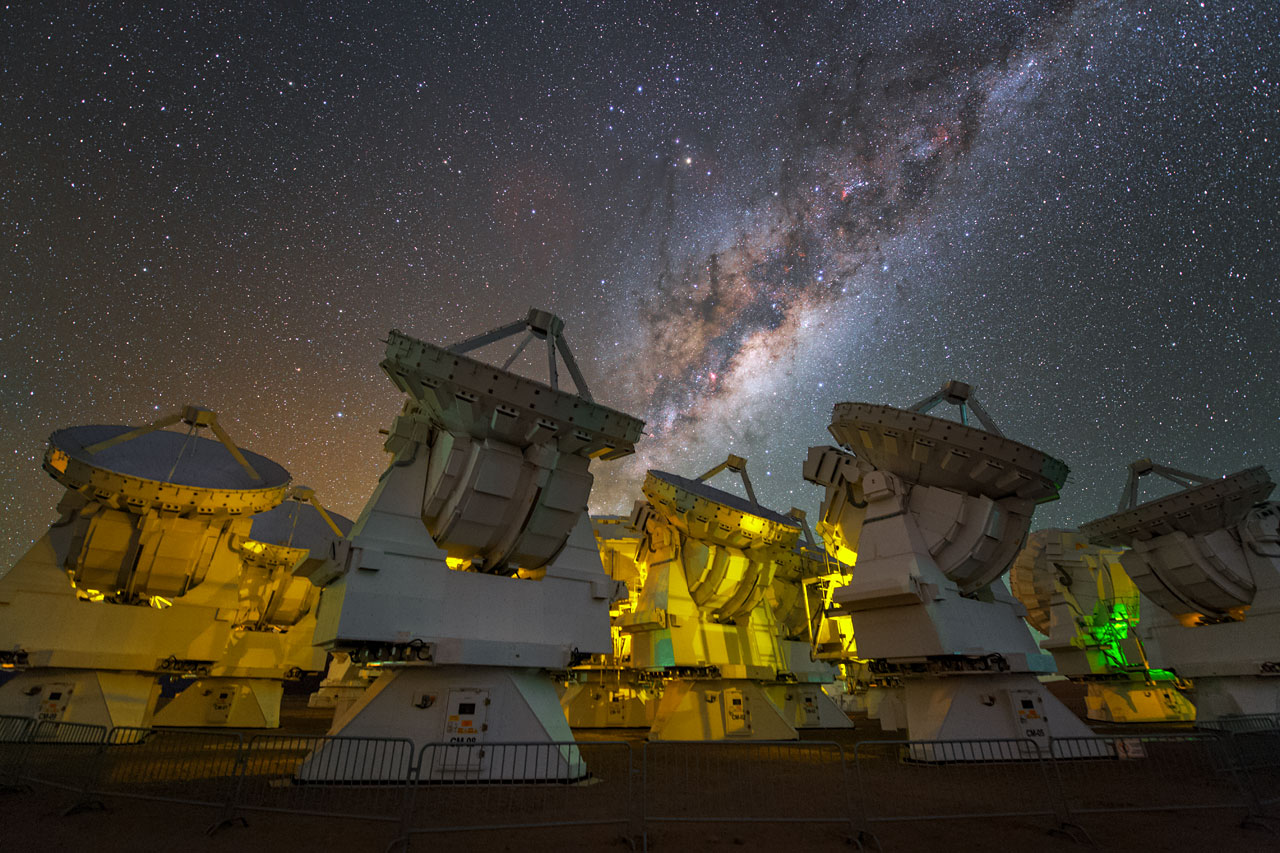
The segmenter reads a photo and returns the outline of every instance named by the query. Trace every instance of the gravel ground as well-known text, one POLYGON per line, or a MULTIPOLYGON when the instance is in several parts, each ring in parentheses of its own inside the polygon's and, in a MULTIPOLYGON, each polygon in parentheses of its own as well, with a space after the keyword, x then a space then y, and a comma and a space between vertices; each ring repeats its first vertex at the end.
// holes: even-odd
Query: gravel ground
MULTIPOLYGON (((726 758, 724 750, 697 751, 664 745, 649 752, 648 813, 676 820, 649 822, 648 847, 654 850, 848 850, 849 823, 783 824, 767 820, 772 815, 830 818, 849 814, 843 803, 874 804, 875 815, 904 817, 941 812, 972 815, 1043 811, 1047 813, 865 823, 885 850, 1080 850, 1083 846, 1058 833, 1050 782, 1039 765, 1018 762, 963 767, 904 764, 894 748, 865 751, 860 773, 840 773, 839 750, 821 743, 837 742, 851 759, 856 741, 887 737, 874 723, 857 719, 853 730, 805 732, 806 753, 755 751, 748 763, 726 758), (727 818, 719 822, 681 821, 709 816, 727 818)), ((139 851, 382 851, 398 834, 397 822, 362 819, 356 815, 399 815, 402 802, 393 789, 290 789, 264 776, 258 780, 264 803, 302 805, 316 815, 247 812, 247 826, 233 824, 208 837, 204 832, 219 816, 216 808, 106 795, 98 798, 106 808, 64 815, 62 811, 82 798, 74 791, 37 784, 28 790, 0 794, 0 850, 139 851)), ((1228 779, 1202 763, 1196 744, 1160 744, 1145 761, 1089 761, 1065 765, 1061 771, 1075 808, 1096 810, 1074 816, 1099 849, 1157 851, 1207 850, 1280 851, 1280 835, 1241 826, 1245 810, 1202 806, 1229 803, 1234 795, 1228 779), (1167 812, 1107 813, 1106 808, 1143 802, 1169 804, 1167 812)), ((425 787, 413 792, 414 825, 464 821, 587 820, 637 816, 645 780, 639 771, 644 731, 580 731, 583 753, 596 778, 577 786, 475 786, 425 787)), ((413 838, 411 850, 540 852, 573 849, 629 849, 628 837, 640 844, 638 822, 626 824, 420 834, 413 838)), ((178 755, 167 767, 135 754, 134 762, 162 767, 152 785, 133 784, 127 762, 115 762, 100 778, 119 783, 119 790, 143 790, 163 797, 177 791, 207 791, 178 755)), ((304 736, 324 734, 328 715, 305 708, 305 697, 286 697, 283 732, 304 736)), ((83 755, 47 759, 47 778, 74 781, 83 755)), ((188 751, 210 764, 220 746, 206 744, 188 751)))

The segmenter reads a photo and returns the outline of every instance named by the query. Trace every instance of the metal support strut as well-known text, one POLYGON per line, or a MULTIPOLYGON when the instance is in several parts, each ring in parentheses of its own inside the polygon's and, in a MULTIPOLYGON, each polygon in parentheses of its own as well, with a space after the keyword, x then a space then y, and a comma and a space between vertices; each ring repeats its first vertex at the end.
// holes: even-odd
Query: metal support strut
POLYGON ((746 470, 747 459, 730 454, 725 461, 695 479, 699 482, 705 482, 720 472, 728 470, 739 474, 741 478, 750 503, 755 506, 760 506, 753 489, 746 470))
POLYGON ((501 368, 506 371, 534 337, 546 340, 549 383, 553 389, 559 390, 558 372, 556 358, 557 350, 576 387, 578 395, 589 402, 594 402, 563 333, 564 321, 554 314, 538 309, 531 309, 525 319, 507 324, 447 347, 449 352, 461 355, 523 332, 527 334, 501 368))
POLYGON ((1210 482, 1210 478, 1155 463, 1149 458, 1143 458, 1130 463, 1128 477, 1116 512, 1122 512, 1136 507, 1138 503, 1138 489, 1140 477, 1153 473, 1175 484, 1181 489, 1188 489, 1194 486, 1210 482))
POLYGON ((940 390, 909 407, 909 411, 926 414, 943 401, 959 407, 961 423, 968 426, 968 413, 970 409, 985 430, 1003 438, 1003 433, 979 402, 970 385, 955 380, 945 382, 940 390))

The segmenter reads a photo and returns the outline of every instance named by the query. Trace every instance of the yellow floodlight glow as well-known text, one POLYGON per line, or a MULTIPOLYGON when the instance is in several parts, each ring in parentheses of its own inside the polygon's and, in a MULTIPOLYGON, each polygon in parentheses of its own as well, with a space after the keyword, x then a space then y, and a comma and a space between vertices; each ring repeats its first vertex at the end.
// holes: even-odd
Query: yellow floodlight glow
POLYGON ((743 531, 752 534, 759 534, 763 532, 765 527, 765 519, 759 516, 751 515, 743 515, 740 520, 739 525, 743 531))
POLYGON ((69 455, 63 451, 55 447, 50 450, 48 457, 49 465, 54 469, 60 473, 65 473, 70 459, 69 455))

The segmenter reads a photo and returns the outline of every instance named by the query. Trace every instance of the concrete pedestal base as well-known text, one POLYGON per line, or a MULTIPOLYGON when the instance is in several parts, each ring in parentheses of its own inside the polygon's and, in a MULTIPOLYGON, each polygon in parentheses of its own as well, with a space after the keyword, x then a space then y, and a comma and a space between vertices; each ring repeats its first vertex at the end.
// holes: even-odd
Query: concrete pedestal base
POLYGON ((1175 686, 1164 684, 1090 682, 1085 700, 1088 720, 1112 723, 1190 722, 1196 720, 1196 708, 1175 686))
POLYGON ((655 719, 660 697, 658 690, 650 684, 640 684, 625 671, 618 673, 589 673, 583 676, 583 681, 568 684, 560 700, 570 726, 574 728, 649 728, 655 719))
POLYGON ((708 679, 690 680, 678 679, 667 683, 648 739, 655 741, 685 741, 735 739, 750 740, 797 740, 799 734, 769 699, 760 683, 742 679, 708 679))
POLYGON ((1191 698, 1196 707, 1198 721, 1211 721, 1232 716, 1280 713, 1280 676, 1202 676, 1193 678, 1194 687, 1191 698))
POLYGON ((34 718, 39 720, 99 725, 109 730, 116 726, 146 727, 151 724, 160 689, 154 676, 140 673, 51 668, 33 668, 19 673, 0 687, 0 714, 34 718))
POLYGON ((196 680, 154 715, 153 725, 169 727, 197 727, 258 728, 274 729, 280 726, 280 705, 283 693, 283 682, 275 679, 220 677, 204 677, 196 680))
MULTIPOLYGON (((587 774, 560 706, 553 681, 537 669, 460 665, 452 666, 388 668, 344 715, 335 719, 330 735, 361 738, 399 738, 409 740, 414 756, 427 747, 420 770, 420 781, 575 781, 587 774), (501 744, 535 744, 517 747, 501 744)), ((301 781, 389 782, 404 777, 400 751, 360 749, 341 741, 332 741, 308 757, 298 774, 301 781)))
POLYGON ((1030 673, 1006 673, 1002 674, 978 674, 905 679, 903 689, 906 708, 908 734, 911 740, 956 740, 1029 739, 1046 748, 1050 738, 1093 737, 1093 732, 1073 714, 1030 673))
POLYGON ((820 684, 802 682, 798 683, 779 683, 766 686, 765 691, 769 698, 780 710, 784 719, 797 729, 821 729, 852 728, 853 724, 834 699, 825 692, 820 684))

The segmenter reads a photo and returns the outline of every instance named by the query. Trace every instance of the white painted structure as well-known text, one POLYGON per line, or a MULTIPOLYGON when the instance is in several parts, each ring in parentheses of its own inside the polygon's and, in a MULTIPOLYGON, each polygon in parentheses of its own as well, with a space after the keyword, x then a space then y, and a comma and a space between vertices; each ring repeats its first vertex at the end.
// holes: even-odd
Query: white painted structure
MULTIPOLYGON (((591 485, 590 460, 619 458, 632 452, 644 422, 592 402, 562 336, 562 321, 546 312, 531 311, 526 319, 446 349, 391 331, 382 368, 409 400, 391 426, 385 446, 392 458, 347 542, 310 576, 324 587, 315 637, 318 645, 348 654, 358 663, 383 673, 333 725, 332 734, 409 738, 416 744, 573 741, 549 671, 565 671, 577 656, 610 652, 609 604, 626 590, 605 574, 586 510, 591 485), (519 350, 500 368, 469 358, 464 353, 521 331, 547 342, 550 386, 507 371, 519 350), (555 354, 560 352, 579 394, 558 390, 555 354)), ((476 751, 478 761, 436 766, 430 771, 444 778, 524 778, 528 768, 492 765, 476 751)), ((573 746, 562 748, 560 768, 581 767, 573 746)), ((317 755, 310 767, 334 766, 317 755)))
POLYGON ((830 431, 845 449, 813 447, 804 468, 805 478, 826 488, 818 530, 831 553, 857 554, 850 584, 835 591, 834 601, 851 614, 859 657, 870 660, 877 671, 899 675, 909 737, 916 740, 1018 737, 1045 742, 1049 736, 1088 736, 1089 730, 1044 688, 1036 676, 1053 672, 1053 659, 1037 647, 1023 619, 1026 611, 999 582, 1024 541, 1036 503, 1056 498, 1068 470, 1063 463, 1039 451, 1003 437, 963 383, 951 382, 909 410, 864 403, 842 403, 835 406, 830 431), (931 416, 925 412, 943 400, 960 406, 962 423, 931 416), (970 409, 986 429, 966 425, 970 409))
POLYGON ((1267 500, 1275 485, 1263 467, 1253 467, 1219 479, 1211 479, 1142 460, 1133 463, 1118 512, 1082 526, 1082 533, 1098 544, 1128 547, 1120 561, 1143 595, 1141 633, 1152 663, 1170 669, 1194 682, 1192 696, 1200 723, 1242 714, 1280 713, 1280 503, 1267 500), (1138 505, 1138 478, 1153 472, 1182 487, 1176 493, 1138 505))

